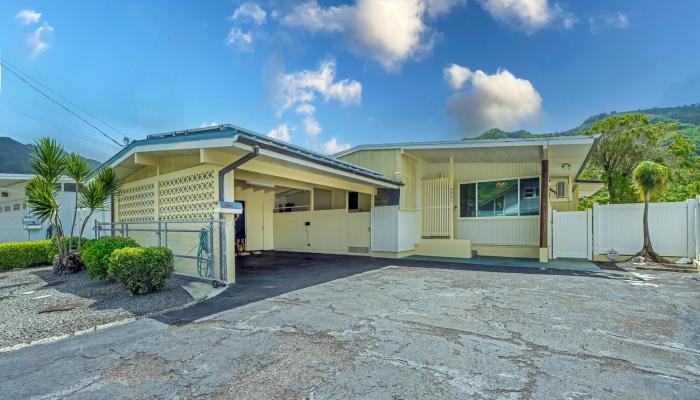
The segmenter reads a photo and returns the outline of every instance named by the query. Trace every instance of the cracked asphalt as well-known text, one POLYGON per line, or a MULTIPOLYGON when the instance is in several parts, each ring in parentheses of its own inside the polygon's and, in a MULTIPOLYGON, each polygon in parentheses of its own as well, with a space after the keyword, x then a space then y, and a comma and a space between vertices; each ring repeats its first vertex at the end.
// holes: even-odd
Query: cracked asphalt
POLYGON ((622 271, 576 276, 408 266, 389 266, 290 292, 228 310, 191 323, 172 325, 145 318, 128 324, 0 355, 0 396, 4 399, 191 399, 415 399, 419 398, 532 399, 700 399, 700 282, 696 275, 668 273, 635 274, 622 271))

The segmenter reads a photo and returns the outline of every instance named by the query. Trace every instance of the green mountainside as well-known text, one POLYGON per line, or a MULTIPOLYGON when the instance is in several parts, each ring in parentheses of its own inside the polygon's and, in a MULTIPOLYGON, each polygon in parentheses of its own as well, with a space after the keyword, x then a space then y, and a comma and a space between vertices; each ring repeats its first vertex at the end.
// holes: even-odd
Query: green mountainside
MULTIPOLYGON (((0 173, 8 173, 29 174, 33 173, 29 164, 30 158, 30 154, 33 148, 33 145, 20 143, 9 137, 0 137, 0 173)), ((95 160, 87 159, 89 166, 93 169, 97 168, 101 163, 95 160)))
POLYGON ((676 122, 680 132, 696 144, 696 152, 700 155, 700 104, 694 104, 685 106, 656 108, 630 111, 603 113, 592 116, 584 120, 582 124, 572 129, 560 132, 536 134, 523 130, 508 132, 496 128, 488 130, 475 138, 466 138, 470 140, 477 139, 529 138, 536 137, 570 136, 584 134, 594 123, 611 115, 619 114, 640 113, 648 115, 652 122, 676 122))

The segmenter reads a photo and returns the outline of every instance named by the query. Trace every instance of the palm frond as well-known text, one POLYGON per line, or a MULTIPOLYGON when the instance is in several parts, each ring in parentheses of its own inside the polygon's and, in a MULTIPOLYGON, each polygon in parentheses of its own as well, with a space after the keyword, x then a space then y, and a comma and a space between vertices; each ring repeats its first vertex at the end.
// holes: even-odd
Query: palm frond
POLYGON ((652 161, 642 161, 633 169, 633 178, 635 186, 641 198, 646 200, 647 196, 651 197, 662 192, 667 188, 668 172, 669 172, 667 167, 652 161))
POLYGON ((66 172, 66 156, 65 152, 55 139, 49 138, 41 138, 36 141, 34 147, 33 151, 30 156, 30 167, 34 170, 35 174, 48 183, 52 185, 56 184, 61 176, 66 172))
POLYGON ((25 194, 32 213, 42 221, 52 221, 59 215, 59 206, 55 199, 56 194, 54 184, 40 177, 36 177, 29 181, 29 182, 25 188, 25 194))
POLYGON ((90 178, 91 174, 90 168, 86 160, 80 156, 76 153, 71 153, 67 156, 66 161, 67 161, 65 174, 73 180, 79 188, 82 185, 90 178))
POLYGON ((80 193, 80 202, 82 206, 91 210, 97 210, 102 209, 109 198, 105 191, 101 181, 97 179, 94 179, 81 188, 80 193))

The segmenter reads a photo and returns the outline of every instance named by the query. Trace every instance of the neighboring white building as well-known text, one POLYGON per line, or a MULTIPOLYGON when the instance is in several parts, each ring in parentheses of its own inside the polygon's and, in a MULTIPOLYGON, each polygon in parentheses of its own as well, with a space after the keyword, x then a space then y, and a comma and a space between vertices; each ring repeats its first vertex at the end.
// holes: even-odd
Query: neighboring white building
MULTIPOLYGON (((0 173, 0 243, 5 242, 35 240, 46 239, 50 222, 39 222, 35 225, 25 225, 26 217, 32 219, 29 207, 24 193, 26 185, 35 176, 31 174, 22 174, 0 173)), ((57 188, 58 192, 58 200, 61 211, 60 216, 63 226, 63 231, 67 236, 70 232, 70 225, 73 219, 76 185, 70 179, 64 178, 57 188)), ((95 218, 103 222, 110 220, 110 212, 108 208, 103 211, 96 211, 91 218, 83 235, 88 238, 94 237, 93 227, 95 218)), ((76 219, 75 234, 77 235, 83 220, 87 215, 87 211, 79 211, 76 219)))

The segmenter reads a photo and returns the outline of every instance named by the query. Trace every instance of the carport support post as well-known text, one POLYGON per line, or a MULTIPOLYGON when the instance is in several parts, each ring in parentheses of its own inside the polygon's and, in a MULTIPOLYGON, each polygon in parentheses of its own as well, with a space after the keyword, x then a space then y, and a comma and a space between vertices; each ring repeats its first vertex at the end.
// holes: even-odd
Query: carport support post
MULTIPOLYGON (((235 283, 236 277, 235 261, 236 257, 235 248, 235 215, 226 213, 221 215, 224 222, 224 227, 226 240, 224 244, 225 248, 226 270, 226 284, 231 284, 235 283)), ((234 201, 234 171, 230 171, 224 175, 224 185, 223 200, 228 201, 234 201)))
POLYGON ((539 261, 543 263, 547 263, 549 258, 548 243, 548 221, 549 207, 548 203, 549 193, 549 161, 547 158, 547 148, 543 149, 544 154, 544 158, 541 162, 541 173, 540 182, 541 186, 540 191, 540 213, 539 246, 539 261))

